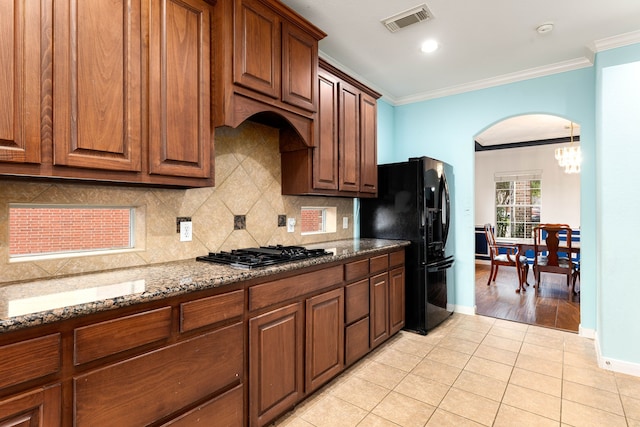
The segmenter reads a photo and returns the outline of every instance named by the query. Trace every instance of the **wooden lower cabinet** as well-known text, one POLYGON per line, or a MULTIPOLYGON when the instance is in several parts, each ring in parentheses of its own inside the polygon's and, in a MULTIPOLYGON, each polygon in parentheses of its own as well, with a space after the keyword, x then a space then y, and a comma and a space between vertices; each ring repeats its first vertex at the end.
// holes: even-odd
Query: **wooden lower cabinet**
MULTIPOLYGON (((365 355, 370 350, 369 323, 370 304, 369 299, 370 288, 368 279, 364 279, 345 286, 345 364, 349 365, 365 355)), ((347 278, 349 271, 363 262, 358 263, 347 264, 345 270, 347 278)), ((361 273, 357 277, 368 274, 368 268, 369 262, 365 259, 367 268, 361 273)))
POLYGON ((73 381, 75 426, 96 426, 147 425, 175 413, 229 385, 239 381, 243 373, 243 331, 242 322, 232 325, 108 366, 76 376, 73 381))
POLYGON ((61 420, 61 392, 60 387, 58 384, 48 387, 42 388, 0 401, 0 426, 5 427, 57 427, 62 425, 61 420))
POLYGON ((358 258, 354 261, 307 269, 231 286, 228 290, 177 296, 135 307, 128 307, 0 335, 0 407, 0 427, 116 426, 143 425, 180 427, 187 426, 262 427, 272 422, 383 342, 404 325, 404 251, 358 258))
POLYGON ((367 354, 370 348, 369 320, 369 316, 364 318, 345 328, 345 364, 348 365, 358 360, 362 357, 367 354))
POLYGON ((304 330, 303 305, 301 301, 274 310, 253 318, 249 320, 249 415, 250 425, 256 427, 265 425, 301 399, 303 395, 303 338, 304 330))
POLYGON ((386 340, 389 336, 389 287, 388 272, 376 275, 370 278, 370 345, 372 349, 386 340))
POLYGON ((403 328, 405 324, 405 271, 404 266, 393 269, 389 273, 389 330, 391 336, 403 328))
POLYGON ((306 303, 306 332, 305 336, 306 350, 305 366, 306 370, 306 380, 305 391, 308 393, 315 390, 341 372, 343 368, 344 352, 344 288, 339 288, 308 299, 306 303))

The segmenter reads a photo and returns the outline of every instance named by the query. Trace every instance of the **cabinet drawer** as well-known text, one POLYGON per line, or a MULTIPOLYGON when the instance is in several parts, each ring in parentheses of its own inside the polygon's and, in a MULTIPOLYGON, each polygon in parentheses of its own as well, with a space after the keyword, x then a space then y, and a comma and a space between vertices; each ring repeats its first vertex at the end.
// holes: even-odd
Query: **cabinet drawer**
POLYGON ((162 427, 223 426, 228 427, 243 427, 243 385, 238 386, 188 412, 180 417, 162 425, 162 427))
POLYGON ((323 289, 342 282, 343 272, 343 266, 336 266, 330 268, 290 277, 249 287, 249 310, 254 310, 262 308, 323 289))
POLYGON ((368 275, 369 271, 369 262, 368 258, 363 260, 345 264, 344 269, 345 267, 345 280, 349 281, 364 277, 368 275))
POLYGON ((210 333, 75 377, 73 381, 74 391, 74 409, 77 427, 101 425, 148 425, 216 392, 222 388, 241 380, 243 373, 243 328, 241 322, 210 333))
POLYGON ((0 388, 2 388, 20 383, 54 373, 59 371, 61 366, 60 333, 49 335, 25 341, 0 347, 0 388))
POLYGON ((132 315, 83 327, 74 330, 74 363, 78 365, 111 355, 169 337, 171 330, 171 306, 132 315))
POLYGON ((347 327, 345 331, 345 364, 348 365, 359 359, 369 351, 369 317, 367 317, 347 327))
POLYGON ((369 314, 370 305, 369 300, 369 281, 367 279, 345 286, 345 305, 346 306, 345 321, 348 324, 369 314))
POLYGON ((370 258, 370 270, 371 274, 380 272, 388 269, 389 263, 389 258, 388 254, 378 256, 370 258))
POLYGON ((244 308, 244 294, 243 290, 236 291, 184 303, 180 305, 181 317, 180 331, 185 332, 205 326, 214 324, 221 321, 231 319, 242 315, 244 308))
POLYGON ((394 267, 405 264, 405 252, 406 251, 402 250, 401 251, 397 251, 390 254, 389 255, 389 267, 394 267))

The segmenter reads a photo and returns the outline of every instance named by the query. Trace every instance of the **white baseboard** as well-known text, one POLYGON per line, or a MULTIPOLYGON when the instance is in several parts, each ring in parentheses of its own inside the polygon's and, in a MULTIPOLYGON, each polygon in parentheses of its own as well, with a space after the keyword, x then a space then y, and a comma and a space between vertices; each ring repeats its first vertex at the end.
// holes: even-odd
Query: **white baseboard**
POLYGON ((451 311, 451 307, 455 313, 459 313, 467 315, 474 315, 476 314, 476 310, 475 306, 473 307, 466 306, 454 305, 447 304, 447 310, 451 311))
POLYGON ((595 340, 595 347, 597 355, 598 366, 603 369, 611 371, 625 374, 640 377, 640 364, 615 359, 606 357, 602 355, 600 350, 600 346, 597 334, 596 333, 595 340))
POLYGON ((584 328, 580 325, 579 326, 579 330, 578 332, 580 336, 591 339, 595 339, 596 335, 595 331, 594 329, 590 329, 584 328))

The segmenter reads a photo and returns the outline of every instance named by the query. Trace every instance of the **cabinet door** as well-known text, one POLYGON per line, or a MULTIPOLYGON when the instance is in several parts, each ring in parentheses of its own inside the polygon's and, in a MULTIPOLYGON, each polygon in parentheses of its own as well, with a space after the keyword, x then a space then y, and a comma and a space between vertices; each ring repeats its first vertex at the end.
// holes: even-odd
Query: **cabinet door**
POLYGON ((359 102, 359 92, 352 86, 340 81, 339 88, 339 154, 340 158, 339 165, 339 191, 359 191, 360 187, 360 147, 359 102))
POLYGON ((211 177, 211 152, 212 138, 210 106, 211 18, 210 6, 202 0, 181 0, 183 1, 150 2, 149 83, 149 170, 151 174, 205 178, 211 177))
POLYGON ((389 292, 388 273, 385 273, 374 276, 370 278, 370 343, 372 349, 386 340, 389 336, 389 292))
POLYGON ((87 168, 128 171, 141 171, 142 125, 142 93, 144 89, 141 79, 142 53, 141 24, 141 0, 124 1, 102 0, 87 1, 75 0, 63 0, 54 2, 54 55, 53 114, 54 164, 87 168))
POLYGON ((28 0, 0 1, 0 161, 27 163, 40 163, 40 38, 40 26, 41 6, 40 2, 28 0))
POLYGON ((375 99, 363 93, 360 98, 360 134, 361 140, 360 163, 360 191, 366 193, 377 194, 378 179, 377 174, 377 140, 376 142, 377 126, 376 119, 377 105, 375 99))
POLYGON ((305 391, 308 393, 316 389, 339 373, 343 369, 344 351, 344 288, 339 288, 311 298, 306 301, 306 384, 305 391))
POLYGON ((258 0, 235 0, 234 9, 234 48, 233 69, 234 83, 241 85, 274 98, 280 98, 281 64, 281 43, 280 18, 275 12, 268 8, 258 0))
POLYGON ((313 187, 319 189, 338 190, 338 161, 339 161, 338 150, 338 81, 336 78, 325 72, 320 71, 318 78, 318 110, 315 122, 316 128, 316 146, 313 152, 313 187))
POLYGON ((295 404, 303 396, 303 336, 304 330, 302 301, 272 311, 249 320, 249 379, 250 383, 249 402, 250 425, 257 427, 267 424, 284 411, 295 404))
POLYGON ((394 269, 389 272, 389 327, 391 335, 397 332, 404 327, 405 321, 405 271, 404 267, 400 267, 394 269))
POLYGON ((315 111, 315 98, 317 74, 317 41, 312 37, 297 27, 283 21, 282 30, 282 101, 311 111, 315 111))
POLYGON ((61 393, 59 384, 54 386, 40 389, 0 401, 0 425, 4 427, 52 427, 61 426, 61 393))

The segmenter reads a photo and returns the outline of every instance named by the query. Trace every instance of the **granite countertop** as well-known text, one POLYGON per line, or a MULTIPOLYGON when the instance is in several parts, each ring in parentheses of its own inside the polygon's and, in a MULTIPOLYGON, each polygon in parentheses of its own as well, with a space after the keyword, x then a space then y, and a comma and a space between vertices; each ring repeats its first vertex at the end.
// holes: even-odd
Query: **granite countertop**
POLYGON ((345 259, 407 246, 410 242, 401 240, 367 239, 348 239, 308 245, 304 247, 329 250, 333 255, 249 270, 234 269, 229 266, 189 260, 59 278, 13 283, 0 287, 0 333, 7 332, 89 314, 179 295, 199 290, 215 288, 255 278, 345 259))

